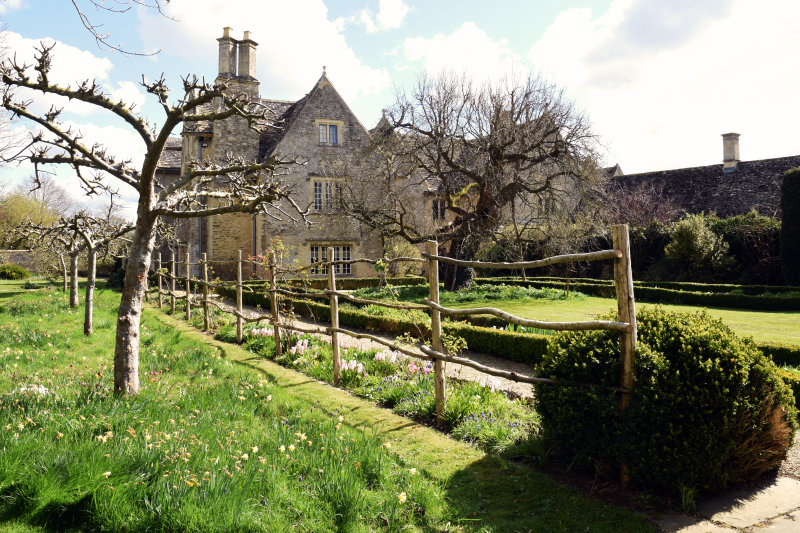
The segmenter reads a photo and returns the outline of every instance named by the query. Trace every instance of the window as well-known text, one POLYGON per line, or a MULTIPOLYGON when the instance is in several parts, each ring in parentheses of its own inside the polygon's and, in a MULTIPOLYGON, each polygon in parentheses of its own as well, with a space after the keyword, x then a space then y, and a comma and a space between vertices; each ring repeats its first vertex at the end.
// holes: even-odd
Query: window
POLYGON ((324 119, 326 120, 319 119, 315 121, 318 133, 318 141, 320 145, 337 146, 340 144, 340 128, 344 126, 344 121, 324 119))
MULTIPOLYGON (((311 245, 310 250, 311 264, 327 261, 327 253, 328 245, 311 245)), ((351 246, 346 246, 334 245, 333 248, 334 261, 349 261, 351 258, 351 246)), ((334 265, 334 274, 351 274, 351 264, 345 264, 341 265, 334 265)), ((327 265, 320 267, 313 267, 311 270, 312 275, 323 274, 328 274, 327 265)))
POLYGON ((313 201, 314 211, 323 211, 335 209, 336 206, 335 201, 336 197, 341 193, 341 184, 335 179, 315 179, 313 183, 313 201))
POLYGON ((338 144, 338 126, 333 124, 319 124, 319 144, 327 144, 334 145, 338 144))
POLYGON ((432 213, 434 221, 439 220, 444 220, 446 211, 447 204, 446 200, 440 199, 433 199, 432 204, 432 213))

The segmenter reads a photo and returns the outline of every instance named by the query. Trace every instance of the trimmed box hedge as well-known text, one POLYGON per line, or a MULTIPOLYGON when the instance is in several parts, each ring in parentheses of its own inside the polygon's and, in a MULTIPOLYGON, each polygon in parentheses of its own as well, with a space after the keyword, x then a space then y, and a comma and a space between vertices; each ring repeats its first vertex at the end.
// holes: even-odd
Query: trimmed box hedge
MULTIPOLYGON (((443 334, 459 336, 465 339, 470 350, 533 365, 538 364, 547 350, 548 337, 544 335, 521 333, 490 327, 471 325, 464 322, 454 322, 442 321, 443 334)), ((339 321, 341 326, 396 334, 400 335, 408 333, 417 338, 430 339, 430 326, 426 323, 381 316, 375 316, 358 310, 339 308, 339 321)), ((328 304, 302 300, 293 300, 291 310, 298 315, 310 317, 318 321, 330 322, 330 309, 328 304)), ((267 294, 243 292, 243 303, 250 305, 258 305, 267 310, 271 304, 267 294)), ((477 320, 484 324, 496 325, 495 321, 505 326, 505 322, 491 317, 477 320)), ((229 297, 235 297, 235 291, 231 289, 218 289, 216 293, 229 297)), ((286 305, 290 300, 280 298, 281 305, 286 305)))
MULTIPOLYGON (((645 286, 635 283, 634 292, 636 299, 646 302, 679 304, 706 307, 722 307, 736 309, 775 311, 795 311, 800 310, 800 297, 790 296, 755 295, 743 294, 690 291, 671 289, 654 286, 645 286)), ((570 280, 570 288, 591 296, 609 298, 616 298, 614 282, 597 280, 593 282, 578 282, 570 280)), ((509 285, 526 286, 540 288, 564 288, 565 281, 508 280, 502 283, 509 285)))

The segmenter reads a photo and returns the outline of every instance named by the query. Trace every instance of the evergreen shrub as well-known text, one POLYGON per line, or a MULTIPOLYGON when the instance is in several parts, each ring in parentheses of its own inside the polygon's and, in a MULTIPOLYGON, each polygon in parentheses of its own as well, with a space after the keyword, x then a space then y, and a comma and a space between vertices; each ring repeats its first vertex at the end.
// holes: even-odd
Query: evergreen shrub
POLYGON ((31 275, 30 271, 23 267, 15 264, 5 264, 0 266, 0 279, 11 280, 17 280, 26 279, 30 277, 31 275))
POLYGON ((537 408, 541 415, 544 434, 554 448, 580 464, 627 464, 634 482, 645 488, 674 492, 682 490, 718 490, 732 483, 749 480, 778 467, 790 445, 797 426, 795 402, 776 365, 748 339, 741 339, 720 321, 703 313, 669 313, 660 308, 640 310, 637 316, 639 331, 634 373, 635 384, 630 394, 627 410, 620 412, 618 393, 606 388, 618 386, 619 354, 619 334, 606 331, 565 332, 554 336, 538 372, 540 376, 586 383, 600 383, 599 387, 536 385, 537 408))
POLYGON ((800 167, 790 170, 785 173, 782 180, 780 204, 782 215, 781 238, 781 267, 785 283, 789 285, 800 285, 800 167))

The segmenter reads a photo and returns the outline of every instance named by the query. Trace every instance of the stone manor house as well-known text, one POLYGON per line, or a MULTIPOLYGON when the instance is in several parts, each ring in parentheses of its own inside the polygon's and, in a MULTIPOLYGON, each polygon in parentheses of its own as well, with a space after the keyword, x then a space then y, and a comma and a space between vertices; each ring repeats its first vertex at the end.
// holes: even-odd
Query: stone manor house
MULTIPOLYGON (((302 208, 311 207, 310 226, 287 219, 281 221, 262 215, 230 214, 180 221, 176 227, 176 242, 170 247, 181 259, 188 250, 194 263, 205 252, 210 261, 224 262, 236 259, 239 249, 245 257, 264 254, 274 236, 279 236, 288 251, 288 260, 296 259, 301 265, 325 259, 327 247, 333 247, 336 258, 344 260, 360 257, 379 258, 383 252, 381 237, 357 222, 333 210, 333 199, 344 176, 337 176, 332 170, 336 161, 355 160, 368 141, 370 135, 339 94, 325 72, 306 95, 296 101, 282 101, 260 97, 256 68, 256 44, 246 30, 242 40, 234 39, 226 26, 219 41, 219 65, 216 82, 225 82, 231 91, 246 93, 276 117, 277 126, 259 134, 248 128, 244 120, 237 117, 211 123, 186 123, 180 137, 170 139, 159 163, 158 172, 165 181, 185 170, 188 162, 202 160, 222 161, 227 153, 233 153, 251 161, 261 161, 272 155, 303 161, 305 165, 292 165, 281 179, 292 188, 294 201, 302 208)), ((364 264, 336 266, 337 273, 347 276, 374 276, 374 267, 364 264)), ((222 266, 214 267, 218 275, 230 277, 234 265, 222 266)))
MULTIPOLYGON (((195 263, 204 252, 215 265, 215 274, 228 279, 233 276, 234 265, 226 262, 237 259, 239 249, 245 257, 260 255, 269 247, 273 237, 278 236, 288 249, 284 261, 296 260, 301 266, 326 258, 326 249, 332 246, 336 259, 380 258, 384 250, 381 235, 335 209, 335 195, 348 176, 358 172, 369 178, 359 165, 371 134, 360 122, 329 80, 324 68, 321 76, 306 95, 294 102, 261 98, 256 73, 256 44, 246 30, 241 40, 233 39, 227 26, 220 37, 217 82, 225 82, 231 91, 245 93, 276 117, 276 127, 259 134, 248 128, 243 119, 232 118, 212 123, 186 123, 180 137, 170 138, 156 170, 163 181, 168 181, 186 170, 188 162, 202 160, 222 161, 229 152, 251 161, 261 161, 272 155, 306 162, 302 165, 293 165, 281 179, 292 188, 294 201, 302 208, 309 207, 311 225, 252 214, 228 214, 196 219, 185 219, 176 223, 175 240, 161 252, 175 251, 180 260, 188 252, 195 263)), ((715 211, 721 216, 745 213, 755 208, 762 215, 777 216, 781 176, 786 170, 800 165, 800 156, 742 162, 739 157, 739 134, 723 134, 723 163, 693 168, 624 175, 619 165, 607 170, 609 178, 621 188, 631 190, 646 184, 657 188, 684 213, 715 211)), ((452 218, 446 211, 436 183, 428 183, 412 191, 417 223, 434 228, 452 218)), ((372 265, 359 264, 336 266, 337 274, 345 276, 374 276, 372 265)), ((246 276, 263 274, 247 268, 246 276)), ((325 274, 321 269, 310 273, 319 276, 325 274)))

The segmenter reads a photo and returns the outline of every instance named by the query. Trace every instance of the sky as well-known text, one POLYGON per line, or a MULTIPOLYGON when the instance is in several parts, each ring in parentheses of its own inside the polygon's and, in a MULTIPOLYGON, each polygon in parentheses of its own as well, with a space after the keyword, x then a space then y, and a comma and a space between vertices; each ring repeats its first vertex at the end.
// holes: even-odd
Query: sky
MULTIPOLYGON (((154 125, 164 120, 161 109, 138 83, 164 75, 170 87, 180 88, 180 75, 197 74, 212 82, 217 72, 217 39, 226 25, 238 39, 246 29, 258 44, 257 71, 262 97, 297 101, 311 89, 326 66, 328 77, 366 127, 373 127, 399 91, 410 88, 421 73, 462 72, 478 81, 497 80, 506 73, 542 75, 561 88, 590 119, 601 144, 604 165, 618 164, 627 173, 715 164, 722 161, 722 133, 739 132, 741 159, 752 160, 800 154, 800 102, 797 97, 800 75, 800 0, 783 0, 349 0, 171 0, 162 13, 139 7, 118 15, 95 11, 88 0, 78 0, 87 16, 126 50, 159 53, 148 56, 126 55, 101 49, 81 24, 72 3, 66 0, 0 0, 0 18, 6 31, 5 47, 19 59, 32 58, 34 46, 41 41, 56 43, 52 78, 66 84, 94 77, 111 96, 130 102, 154 125)), ((142 141, 118 119, 84 105, 69 105, 63 117, 88 139, 102 142, 122 158, 142 159, 142 141)), ((0 180, 13 184, 31 173, 31 167, 0 168, 0 180)), ((71 191, 77 191, 75 178, 62 170, 56 178, 71 191)), ((65 103, 50 99, 35 103, 38 109, 65 103)), ((135 202, 133 191, 121 190, 129 209, 135 202)))

